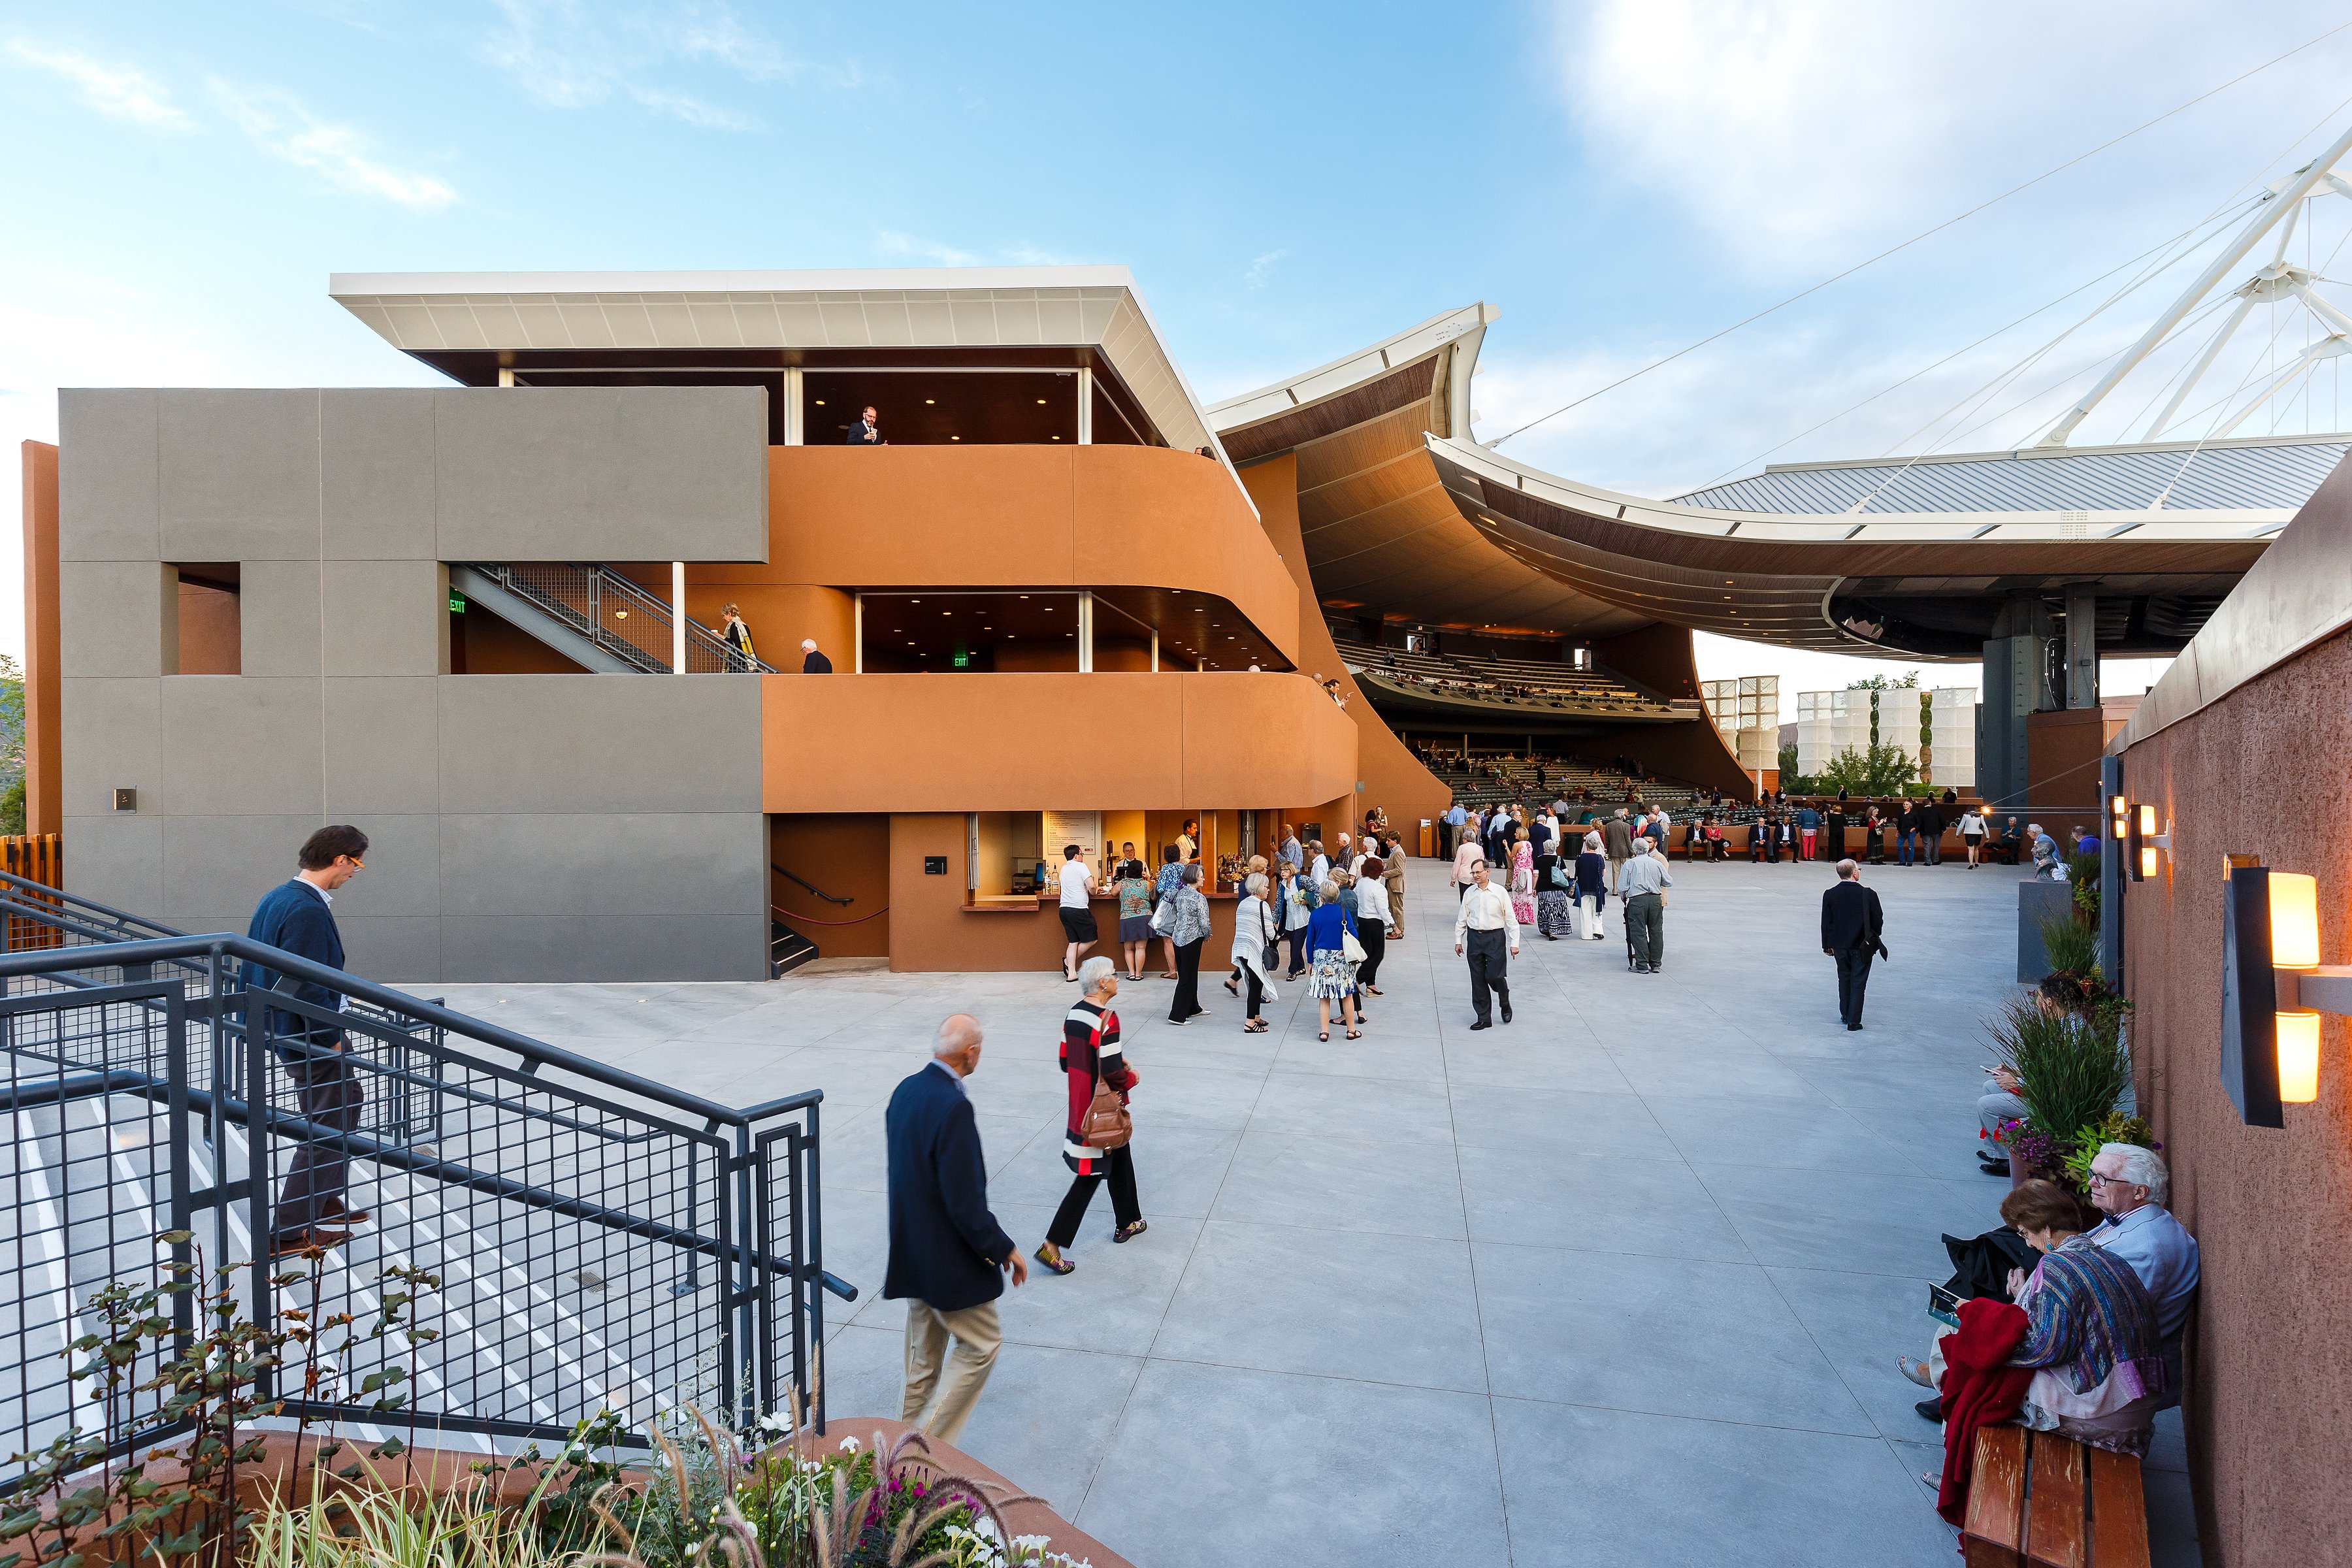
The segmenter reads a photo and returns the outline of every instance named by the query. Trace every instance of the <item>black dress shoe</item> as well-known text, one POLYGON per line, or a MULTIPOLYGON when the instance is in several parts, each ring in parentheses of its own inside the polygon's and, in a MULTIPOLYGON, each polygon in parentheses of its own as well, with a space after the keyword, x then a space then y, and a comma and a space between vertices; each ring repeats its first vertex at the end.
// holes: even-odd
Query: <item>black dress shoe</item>
POLYGON ((1513 1012, 1509 1002, 1506 1000, 1500 1004, 1500 1016, 1501 1022, 1507 1025, 1513 1021, 1513 1012))
POLYGON ((1940 1395, 1918 1402, 1915 1406, 1915 1411, 1924 1418, 1939 1425, 1943 1422, 1940 1395))
POLYGON ((1850 1032, 1860 1032, 1864 1027, 1859 1022, 1846 1024, 1845 1027, 1850 1032))
POLYGON ((1471 1031, 1486 1030, 1492 1026, 1491 1022, 1486 1020, 1480 1020, 1473 1023, 1470 1026, 1471 1031))
POLYGON ((2000 1177, 2009 1177, 2012 1172, 2010 1163, 2007 1159, 1988 1161, 1980 1159, 1980 1171, 1985 1174, 2000 1177))

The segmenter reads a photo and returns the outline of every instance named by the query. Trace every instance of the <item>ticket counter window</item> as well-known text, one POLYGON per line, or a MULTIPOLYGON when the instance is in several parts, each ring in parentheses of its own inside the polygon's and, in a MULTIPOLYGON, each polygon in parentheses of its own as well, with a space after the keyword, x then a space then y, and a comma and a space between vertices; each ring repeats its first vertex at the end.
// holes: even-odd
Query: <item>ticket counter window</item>
POLYGON ((969 823, 970 895, 975 902, 1028 897, 1054 889, 1055 867, 1061 856, 1058 845, 1049 857, 1043 842, 1044 814, 1037 812, 988 812, 971 814, 969 823))

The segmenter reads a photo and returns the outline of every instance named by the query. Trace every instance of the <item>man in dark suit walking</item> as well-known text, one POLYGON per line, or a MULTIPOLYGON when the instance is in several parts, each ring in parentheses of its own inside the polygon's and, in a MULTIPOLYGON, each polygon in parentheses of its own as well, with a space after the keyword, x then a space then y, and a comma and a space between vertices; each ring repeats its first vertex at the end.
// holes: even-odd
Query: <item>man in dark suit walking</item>
POLYGON ((1835 960, 1838 980, 1840 1016, 1848 1031, 1860 1031, 1867 979, 1874 956, 1887 953, 1881 938, 1884 913, 1875 891, 1859 883, 1857 863, 1847 858, 1837 864, 1838 881, 1823 894, 1821 925, 1822 951, 1835 960))
MULTIPOLYGON (((332 895, 362 869, 370 840, 356 826, 322 826, 309 837, 298 855, 298 876, 266 893, 249 921, 248 936, 333 970, 344 968, 344 952, 331 910, 332 895)), ((336 1133, 359 1128, 364 1093, 349 1058, 349 1039, 342 1030, 314 1017, 272 1008, 263 1026, 297 1091, 299 1113, 310 1124, 336 1133)), ((308 1139, 298 1142, 270 1221, 268 1235, 271 1257, 340 1244, 370 1215, 345 1205, 349 1154, 334 1141, 308 1139)), ((341 1011, 342 996, 323 984, 288 981, 264 965, 248 964, 245 979, 249 990, 283 989, 296 999, 331 1013, 341 1011)))
POLYGON ((883 1295, 908 1301, 902 1419, 946 1444, 959 1437, 992 1369, 1002 1342, 997 1300, 1004 1289, 1000 1272, 1009 1270, 1015 1287, 1026 1282, 1025 1258, 989 1209, 982 1144, 964 1081, 979 1067, 983 1034, 975 1017, 959 1013, 943 1021, 935 1038, 932 1061, 898 1085, 887 1110, 889 1250, 883 1295))

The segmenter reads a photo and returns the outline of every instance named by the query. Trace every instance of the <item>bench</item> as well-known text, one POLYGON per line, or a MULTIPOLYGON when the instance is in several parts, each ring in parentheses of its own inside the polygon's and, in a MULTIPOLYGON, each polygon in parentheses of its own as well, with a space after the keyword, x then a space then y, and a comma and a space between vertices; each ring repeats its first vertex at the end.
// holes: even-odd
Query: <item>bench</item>
POLYGON ((1961 1536, 1961 1553, 1969 1568, 2148 1568, 2150 1557, 2139 1459, 2010 1424, 1979 1428, 1961 1536))

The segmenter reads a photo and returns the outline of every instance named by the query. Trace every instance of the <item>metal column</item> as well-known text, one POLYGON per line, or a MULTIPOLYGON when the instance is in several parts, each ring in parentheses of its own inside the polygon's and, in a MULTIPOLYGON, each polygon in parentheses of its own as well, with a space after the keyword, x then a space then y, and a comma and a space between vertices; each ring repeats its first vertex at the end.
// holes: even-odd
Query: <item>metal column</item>
POLYGON ((688 621, 686 605, 686 566, 683 561, 672 563, 672 673, 682 675, 688 672, 688 621))
POLYGON ((2025 811, 2028 786, 2027 718, 2038 709, 2055 706, 2045 678, 2046 643, 2051 631, 2049 615, 2037 597, 2019 596, 2003 610, 1985 645, 1980 742, 1978 755, 1978 789, 1989 810, 2005 813, 2025 811))
POLYGON ((1082 368, 1076 373, 1077 426, 1078 445, 1093 444, 1092 404, 1093 400, 1093 375, 1090 368, 1082 368))
POLYGON ((1077 644, 1077 666, 1080 672, 1092 672, 1094 666, 1094 595, 1090 592, 1083 592, 1078 595, 1076 640, 1077 644))
POLYGON ((2096 636, 2097 596, 2094 585, 2075 584, 2066 587, 2064 598, 2064 633, 2066 647, 2066 681, 2065 706, 2072 710, 2099 707, 2099 672, 2096 636))

